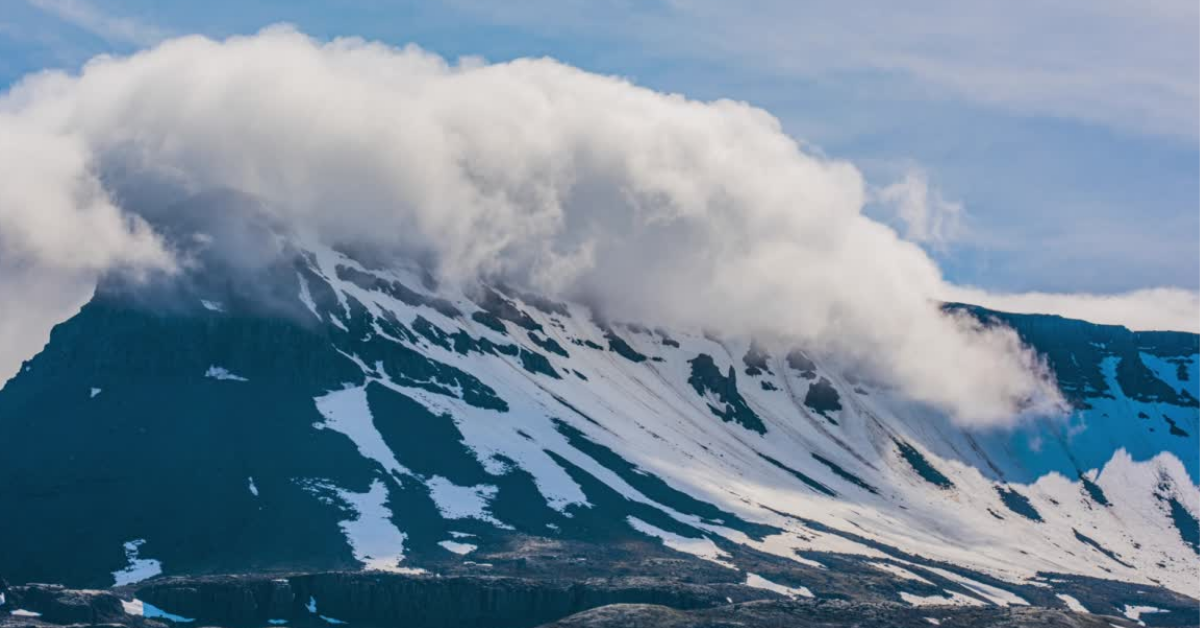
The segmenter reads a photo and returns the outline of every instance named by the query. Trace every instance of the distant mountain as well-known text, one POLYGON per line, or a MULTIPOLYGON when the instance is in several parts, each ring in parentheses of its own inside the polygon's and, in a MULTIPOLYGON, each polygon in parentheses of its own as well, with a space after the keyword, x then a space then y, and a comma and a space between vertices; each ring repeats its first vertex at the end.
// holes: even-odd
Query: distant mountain
POLYGON ((1069 418, 1029 422, 1011 430, 970 431, 884 387, 839 371, 803 348, 708 332, 602 321, 581 304, 553 302, 494 285, 465 293, 437 285, 415 268, 385 267, 324 247, 307 246, 291 264, 272 268, 254 294, 217 275, 198 275, 170 286, 107 283, 76 316, 54 328, 49 344, 0 390, 0 573, 11 582, 55 582, 78 587, 151 586, 164 576, 261 575, 365 569, 469 577, 491 574, 581 581, 597 577, 649 577, 773 596, 925 605, 1058 607, 1186 625, 1197 623, 1195 585, 1200 574, 1200 337, 1186 333, 1138 332, 1052 316, 1008 314, 955 304, 986 323, 1009 325, 1046 358, 1075 411, 1069 418))

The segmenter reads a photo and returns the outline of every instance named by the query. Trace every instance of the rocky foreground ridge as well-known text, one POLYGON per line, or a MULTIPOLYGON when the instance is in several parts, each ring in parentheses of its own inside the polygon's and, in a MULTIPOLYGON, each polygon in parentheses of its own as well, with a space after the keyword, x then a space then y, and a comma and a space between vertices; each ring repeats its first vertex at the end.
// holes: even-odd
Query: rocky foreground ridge
POLYGON ((656 578, 593 579, 573 582, 507 577, 413 575, 340 572, 273 577, 221 576, 165 579, 146 586, 96 590, 69 589, 56 585, 34 584, 6 588, 0 612, 0 627, 35 626, 125 626, 139 628, 165 628, 173 626, 401 626, 408 628, 767 628, 841 627, 974 626, 1089 628, 1138 626, 1139 620, 1034 606, 1004 607, 927 606, 916 608, 903 604, 838 600, 793 599, 781 594, 729 585, 679 583, 656 578))

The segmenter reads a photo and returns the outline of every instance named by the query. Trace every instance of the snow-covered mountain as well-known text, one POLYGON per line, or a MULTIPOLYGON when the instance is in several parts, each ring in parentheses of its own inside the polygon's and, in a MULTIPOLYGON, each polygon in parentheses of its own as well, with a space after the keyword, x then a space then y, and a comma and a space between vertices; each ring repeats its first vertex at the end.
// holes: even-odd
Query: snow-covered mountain
POLYGON ((164 575, 368 569, 436 572, 634 573, 650 559, 677 574, 724 573, 730 581, 795 596, 854 597, 924 604, 1054 605, 1119 615, 1150 606, 1186 623, 1200 570, 1200 340, 1190 333, 1141 332, 1042 315, 1010 315, 954 304, 990 324, 1008 324, 1046 358, 1075 410, 1069 418, 1031 421, 1012 429, 971 430, 884 387, 840 371, 804 348, 707 331, 602 320, 582 304, 554 302, 495 285, 464 292, 436 284, 418 269, 383 267, 313 244, 269 277, 270 286, 255 294, 215 277, 155 286, 104 285, 78 315, 56 327, 46 348, 0 389, 0 575, 13 580, 104 587, 164 575))

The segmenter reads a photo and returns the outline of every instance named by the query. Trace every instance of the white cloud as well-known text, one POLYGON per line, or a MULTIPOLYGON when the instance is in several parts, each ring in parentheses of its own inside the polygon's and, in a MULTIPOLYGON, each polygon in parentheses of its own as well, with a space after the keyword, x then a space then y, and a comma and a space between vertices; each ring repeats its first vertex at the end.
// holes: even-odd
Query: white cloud
POLYGON ((23 360, 40 350, 53 323, 74 314, 90 295, 98 274, 113 269, 170 269, 174 264, 157 237, 143 219, 123 213, 113 202, 90 169, 93 154, 84 139, 75 134, 52 131, 31 122, 26 114, 12 114, 6 106, 0 107, 0 175, 6 183, 0 187, 0 294, 5 295, 0 301, 0 380, 8 378, 23 360))
POLYGON ((86 0, 26 0, 29 4, 112 43, 145 46, 153 45, 167 38, 170 34, 166 30, 133 18, 110 15, 98 9, 91 3, 86 0))
POLYGON ((904 238, 914 242, 925 243, 940 247, 956 239, 961 233, 964 210, 961 203, 945 199, 938 190, 931 188, 927 174, 919 169, 911 169, 901 180, 879 189, 875 194, 876 201, 892 207, 897 217, 905 226, 904 238))
POLYGON ((998 294, 967 287, 949 287, 944 296, 947 300, 976 304, 993 309, 1017 313, 1049 313, 1102 324, 1123 325, 1134 330, 1167 330, 1200 333, 1200 293, 1174 288, 1156 288, 1109 295, 1040 293, 998 294))
POLYGON ((868 191, 854 165, 806 154, 769 113, 735 101, 696 102, 589 73, 547 59, 455 66, 415 48, 397 49, 349 38, 323 44, 281 27, 221 42, 198 37, 177 38, 133 57, 94 59, 77 78, 51 73, 30 78, 0 100, 0 111, 23 136, 0 146, 11 158, 43 150, 52 156, 41 177, 25 176, 21 159, 0 159, 0 177, 24 184, 0 199, 0 242, 30 240, 23 253, 38 264, 94 271, 109 266, 170 267, 152 233, 112 203, 91 172, 119 172, 137 184, 169 178, 187 190, 234 189, 254 196, 281 223, 331 243, 368 244, 430 259, 443 279, 467 281, 490 275, 558 296, 599 302, 614 317, 784 336, 855 363, 914 397, 970 422, 997 424, 1025 411, 1053 411, 1061 399, 1036 360, 1011 331, 983 329, 970 319, 942 314, 937 301, 953 289, 921 248, 861 213, 868 191))

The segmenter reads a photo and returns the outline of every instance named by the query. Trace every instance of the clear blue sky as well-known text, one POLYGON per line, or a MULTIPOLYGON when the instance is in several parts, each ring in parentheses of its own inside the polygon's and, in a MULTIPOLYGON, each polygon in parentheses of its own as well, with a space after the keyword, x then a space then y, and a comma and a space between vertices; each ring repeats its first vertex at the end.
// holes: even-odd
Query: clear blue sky
POLYGON ((499 3, 453 0, 444 3, 371 0, 210 0, 202 3, 149 0, 5 0, 0 11, 0 87, 42 68, 75 68, 96 53, 126 53, 169 36, 196 33, 217 37, 254 32, 271 23, 289 22, 315 37, 358 36, 398 45, 413 43, 451 58, 473 54, 495 62, 523 56, 551 56, 591 71, 626 76, 639 84, 700 99, 730 98, 758 104, 780 118, 789 134, 830 156, 854 161, 875 185, 887 185, 913 169, 924 171, 940 196, 965 207, 965 227, 957 238, 931 248, 951 281, 1007 291, 1118 292, 1155 285, 1200 289, 1200 61, 1200 8, 1194 0, 1133 3, 1110 0, 1071 0, 1053 4, 983 0, 967 3, 919 0, 908 3, 856 3, 843 7, 780 1, 737 3, 702 0, 629 1, 523 0, 499 3))

